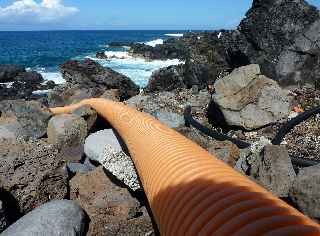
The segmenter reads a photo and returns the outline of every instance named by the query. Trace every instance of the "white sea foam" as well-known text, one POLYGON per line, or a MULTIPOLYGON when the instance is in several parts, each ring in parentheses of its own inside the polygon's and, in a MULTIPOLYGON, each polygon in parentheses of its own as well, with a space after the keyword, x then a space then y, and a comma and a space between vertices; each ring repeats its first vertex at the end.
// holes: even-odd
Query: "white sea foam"
POLYGON ((48 72, 40 71, 39 73, 42 75, 45 81, 54 81, 56 85, 57 84, 64 84, 65 82, 65 80, 63 78, 61 73, 57 72, 48 72))
POLYGON ((148 41, 150 42, 145 42, 144 44, 154 47, 157 45, 160 45, 164 43, 164 40, 162 39, 155 39, 157 40, 148 41))
POLYGON ((113 69, 116 71, 125 75, 132 79, 135 83, 142 87, 146 86, 153 72, 161 68, 167 67, 171 65, 176 65, 184 63, 184 62, 177 59, 167 60, 157 60, 149 61, 142 58, 133 57, 128 54, 128 52, 122 52, 121 54, 117 54, 120 52, 107 52, 111 55, 114 54, 123 56, 121 57, 115 57, 108 60, 98 59, 94 57, 86 57, 98 62, 102 65, 113 69))
POLYGON ((11 88, 14 82, 8 82, 6 83, 0 83, 0 85, 5 86, 7 88, 11 88))
POLYGON ((32 94, 37 95, 44 95, 48 94, 51 90, 35 90, 37 91, 33 91, 32 94))
POLYGON ((113 59, 111 58, 118 59, 126 59, 131 58, 131 57, 128 52, 116 51, 107 51, 106 50, 105 55, 109 57, 107 58, 113 59))
POLYGON ((39 66, 32 68, 29 67, 25 69, 28 71, 29 71, 33 70, 41 74, 44 79, 44 84, 48 81, 54 81, 56 85, 57 84, 64 84, 65 82, 65 80, 63 78, 61 73, 57 71, 48 71, 46 68, 42 67, 37 67, 39 66))
POLYGON ((165 36, 174 37, 183 37, 184 35, 185 34, 178 33, 176 34, 165 34, 165 36))
POLYGON ((101 48, 109 48, 109 45, 107 44, 103 44, 98 46, 101 48))
POLYGON ((220 39, 223 33, 221 32, 219 32, 218 37, 217 35, 218 39, 220 39))
MULTIPOLYGON (((83 56, 76 59, 88 58, 98 62, 103 66, 108 67, 131 78, 134 82, 142 88, 146 86, 153 72, 161 68, 167 67, 173 65, 183 64, 184 62, 177 59, 165 60, 156 60, 150 61, 143 58, 139 58, 131 56, 128 51, 106 51, 105 54, 110 59, 100 59, 96 58, 94 54, 87 56, 83 56)), ((48 71, 44 68, 38 68, 35 70, 42 74, 45 81, 53 81, 57 84, 61 84, 66 83, 62 76, 58 71, 48 71)), ((36 94, 41 94, 46 93, 49 91, 36 91, 36 94)))

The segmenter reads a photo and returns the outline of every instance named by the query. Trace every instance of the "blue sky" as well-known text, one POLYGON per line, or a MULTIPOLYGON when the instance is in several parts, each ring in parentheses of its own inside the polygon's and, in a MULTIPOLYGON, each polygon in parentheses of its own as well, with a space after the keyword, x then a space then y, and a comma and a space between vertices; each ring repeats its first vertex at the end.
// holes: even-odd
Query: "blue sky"
MULTIPOLYGON (((234 28, 240 21, 251 6, 252 0, 163 0, 159 1, 143 0, 139 0, 135 1, 131 0, 0 0, 0 30, 39 30, 62 29, 169 29, 207 29, 234 28)), ((320 8, 320 0, 308 0, 308 1, 320 8)))

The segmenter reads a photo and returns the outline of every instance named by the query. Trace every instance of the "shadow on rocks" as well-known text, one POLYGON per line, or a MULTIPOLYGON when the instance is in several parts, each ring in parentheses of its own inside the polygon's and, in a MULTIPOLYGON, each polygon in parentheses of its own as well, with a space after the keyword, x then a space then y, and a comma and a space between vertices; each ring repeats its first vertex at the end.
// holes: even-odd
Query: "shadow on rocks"
POLYGON ((111 125, 103 118, 98 114, 97 117, 96 121, 92 127, 89 131, 90 134, 95 133, 101 130, 110 129, 111 127, 111 125))
POLYGON ((0 188, 0 201, 2 201, 4 206, 6 220, 8 221, 9 225, 14 223, 15 222, 23 216, 20 209, 18 201, 15 198, 10 192, 3 190, 5 189, 0 188))

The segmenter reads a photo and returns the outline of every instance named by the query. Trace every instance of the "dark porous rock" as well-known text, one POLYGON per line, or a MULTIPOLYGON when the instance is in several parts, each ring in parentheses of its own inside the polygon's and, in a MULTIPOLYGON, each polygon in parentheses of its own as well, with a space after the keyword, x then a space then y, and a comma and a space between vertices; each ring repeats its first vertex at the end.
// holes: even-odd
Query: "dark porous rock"
POLYGON ((319 82, 320 74, 320 50, 317 44, 320 38, 320 19, 315 22, 302 34, 296 37, 294 43, 280 54, 276 68, 276 72, 279 78, 280 83, 284 86, 297 85, 303 85, 308 84, 313 86, 311 87, 317 88, 316 83, 319 82))
POLYGON ((96 54, 96 58, 101 59, 108 59, 108 56, 104 53, 106 52, 101 51, 103 52, 97 52, 96 54))
POLYGON ((311 6, 304 0, 291 1, 281 0, 254 0, 251 8, 247 13, 245 19, 243 19, 239 27, 242 33, 244 33, 258 49, 264 50, 270 54, 277 54, 282 51, 284 47, 293 42, 295 36, 303 31, 314 22, 319 19, 319 13, 316 7, 311 6))
POLYGON ((89 227, 89 235, 144 235, 153 230, 151 220, 146 211, 140 207, 139 201, 131 196, 129 192, 126 188, 120 187, 113 183, 105 173, 102 167, 100 167, 95 170, 86 174, 78 174, 70 181, 71 189, 71 199, 77 201, 85 210, 88 214, 91 220, 91 223, 89 227))
POLYGON ((41 84, 44 80, 42 76, 42 75, 37 72, 31 71, 29 72, 21 71, 18 73, 13 73, 14 77, 10 79, 10 83, 11 81, 13 83, 9 85, 2 85, 0 89, 0 100, 17 99, 32 99, 34 91, 46 89, 46 86, 41 84))
POLYGON ((46 86, 41 84, 44 80, 41 74, 37 72, 31 71, 30 72, 26 72, 20 73, 16 78, 15 76, 15 81, 12 85, 11 89, 15 91, 16 94, 14 98, 17 99, 32 99, 33 93, 34 91, 47 89, 46 88, 46 86))
POLYGON ((77 146, 72 146, 74 147, 66 146, 61 148, 59 154, 59 155, 61 158, 62 159, 69 163, 74 163, 72 162, 78 163, 83 159, 84 153, 84 149, 83 145, 79 145, 77 146))
MULTIPOLYGON (((227 50, 223 43, 224 42, 217 37, 217 33, 200 33, 198 34, 187 34, 183 37, 172 41, 165 41, 163 45, 157 45, 155 48, 151 47, 150 50, 155 51, 161 54, 164 59, 172 58, 166 54, 166 45, 175 45, 172 49, 177 48, 175 54, 178 59, 183 60, 184 63, 179 65, 161 69, 159 71, 155 72, 148 85, 147 90, 154 91, 170 91, 179 88, 187 88, 189 89, 196 85, 200 89, 205 89, 208 85, 212 85, 216 79, 220 78, 236 66, 236 62, 230 60, 231 56, 227 52, 227 50), (157 48, 164 48, 164 52, 160 51, 157 51, 157 48), (182 47, 184 50, 179 51, 182 47)), ((237 61, 243 61, 240 57, 237 61)), ((244 64, 248 64, 247 62, 243 62, 244 64)), ((242 64, 238 62, 237 65, 242 64)))
POLYGON ((140 43, 135 43, 130 45, 130 49, 129 52, 134 56, 142 57, 153 60, 174 59, 182 59, 186 57, 187 51, 184 43, 178 40, 172 39, 164 42, 164 44, 160 44, 153 47, 152 46, 140 43))
POLYGON ((17 76, 15 77, 15 81, 23 82, 31 84, 39 84, 43 82, 44 80, 41 74, 37 72, 33 71, 29 71, 31 72, 25 72, 21 73, 17 76))
POLYGON ((76 115, 70 114, 60 114, 62 115, 57 115, 51 118, 48 124, 47 132, 48 138, 48 142, 55 145, 58 149, 66 148, 70 148, 77 147, 83 145, 88 132, 87 123, 83 118, 76 115))
POLYGON ((320 218, 320 176, 319 165, 315 166, 301 169, 290 191, 290 197, 298 206, 304 213, 313 218, 320 218))
POLYGON ((213 84, 218 75, 216 74, 212 76, 210 76, 210 69, 208 64, 199 62, 200 63, 191 63, 188 61, 184 64, 183 69, 183 73, 184 83, 185 87, 190 88, 194 86, 198 86, 198 88, 203 89, 205 89, 208 85, 213 84))
POLYGON ((20 124, 23 136, 30 138, 39 138, 43 137, 46 133, 48 122, 52 115, 48 108, 44 106, 40 103, 36 101, 12 100, 8 101, 4 101, 0 102, 0 119, 1 119, 0 123, 8 123, 8 120, 13 120, 20 124))
POLYGON ((25 72, 25 68, 23 66, 6 64, 2 64, 1 66, 0 64, 0 83, 13 82, 16 76, 21 73, 25 72))
MULTIPOLYGON (((318 10, 303 0, 294 1, 278 0, 270 0, 266 1, 260 0, 254 0, 252 7, 248 12, 245 19, 243 19, 239 26, 240 31, 244 34, 257 51, 261 51, 261 54, 265 54, 265 64, 269 59, 270 63, 275 63, 279 55, 288 45, 292 45, 297 35, 302 33, 314 22, 319 19, 320 16, 318 10)), ((266 72, 273 72, 268 70, 264 71, 264 64, 262 64, 262 72, 271 77, 274 78, 274 74, 266 72)))
POLYGON ((125 76, 109 68, 105 68, 96 62, 88 59, 82 63, 78 61, 69 61, 65 63, 60 67, 62 75, 68 84, 72 86, 78 86, 78 88, 85 88, 89 90, 94 90, 95 98, 101 96, 106 90, 113 89, 118 89, 120 92, 120 96, 122 100, 125 100, 140 93, 139 88, 132 80, 125 76))
POLYGON ((239 67, 248 65, 253 63, 252 60, 257 54, 256 50, 254 48, 249 42, 245 36, 245 35, 241 33, 238 29, 234 30, 223 30, 219 31, 218 35, 220 35, 219 42, 224 47, 226 52, 225 57, 226 55, 226 60, 231 70, 232 69, 237 68, 239 67))
POLYGON ((41 206, 37 208, 23 217, 7 229, 0 235, 7 236, 25 236, 46 235, 50 236, 63 235, 68 235, 72 236, 85 235, 88 221, 86 214, 79 205, 72 201, 64 200, 59 201, 55 200, 41 206))
POLYGON ((316 62, 310 62, 312 56, 309 52, 317 48, 316 43, 319 39, 319 33, 320 15, 317 8, 310 5, 304 0, 291 1, 281 0, 270 0, 266 1, 260 0, 254 0, 251 8, 247 13, 245 18, 240 24, 238 29, 244 36, 252 47, 248 51, 240 50, 250 58, 251 63, 260 64, 262 73, 271 78, 279 81, 284 80, 284 84, 294 84, 307 82, 305 80, 314 80, 318 77, 310 77, 310 74, 304 75, 303 68, 307 67, 310 72, 310 63, 316 67, 316 62))
POLYGON ((87 123, 87 128, 88 132, 90 131, 93 126, 94 126, 98 116, 96 111, 89 106, 83 106, 73 111, 72 114, 83 118, 87 123))
POLYGON ((52 89, 56 87, 57 86, 54 81, 48 80, 50 81, 47 81, 45 85, 47 89, 52 89))
POLYGON ((43 141, 38 140, 32 142, 17 144, 12 144, 5 142, 1 142, 0 147, 0 172, 3 188, 15 198, 20 209, 21 213, 26 213, 32 210, 38 206, 53 199, 64 199, 68 193, 68 173, 64 162, 59 156, 58 150, 43 141))
POLYGON ((184 88, 185 87, 183 74, 182 67, 180 66, 168 66, 170 67, 160 69, 154 72, 151 77, 145 90, 148 92, 165 91, 169 91, 180 88, 184 88))

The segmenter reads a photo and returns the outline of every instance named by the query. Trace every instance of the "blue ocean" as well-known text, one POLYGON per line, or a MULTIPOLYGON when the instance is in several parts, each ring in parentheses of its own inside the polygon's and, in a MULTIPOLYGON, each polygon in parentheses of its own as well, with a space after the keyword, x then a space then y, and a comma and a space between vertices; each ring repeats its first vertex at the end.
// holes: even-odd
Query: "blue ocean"
POLYGON ((113 48, 109 47, 108 43, 115 42, 136 42, 145 43, 151 46, 162 43, 170 37, 181 37, 186 31, 43 31, 29 32, 0 32, 0 64, 17 64, 25 66, 29 70, 35 70, 41 73, 46 80, 52 80, 59 84, 64 82, 59 71, 59 65, 70 59, 82 60, 86 58, 90 58, 97 61, 103 65, 111 68, 130 77, 133 81, 142 87, 146 85, 153 71, 170 65, 182 63, 178 60, 156 61, 147 61, 141 58, 133 58, 128 55, 128 48, 113 48), (100 60, 95 57, 97 51, 105 51, 108 56, 113 58, 110 60, 100 60))

